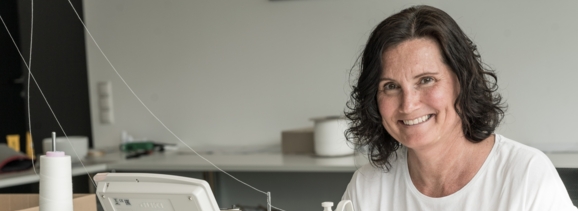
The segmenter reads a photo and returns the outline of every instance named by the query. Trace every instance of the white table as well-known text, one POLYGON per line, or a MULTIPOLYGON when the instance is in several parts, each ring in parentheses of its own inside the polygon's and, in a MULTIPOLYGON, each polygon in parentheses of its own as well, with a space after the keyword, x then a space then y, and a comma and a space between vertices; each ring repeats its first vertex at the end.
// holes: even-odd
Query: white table
MULTIPOLYGON (((0 188, 32 183, 39 181, 39 177, 32 169, 27 171, 11 173, 6 173, 0 174, 0 188)), ((85 164, 85 168, 78 163, 73 165, 71 173, 72 173, 72 176, 86 175, 88 171, 89 174, 100 172, 104 172, 107 171, 106 164, 100 163, 102 164, 85 164)), ((39 175, 40 173, 37 168, 36 171, 39 175)))
MULTIPOLYGON (((367 158, 363 155, 328 158, 316 157, 312 155, 284 155, 280 153, 256 153, 252 154, 208 154, 201 155, 225 171, 246 172, 353 172, 362 165, 368 163, 367 158)), ((72 176, 111 171, 192 171, 206 172, 218 170, 206 161, 191 152, 168 152, 166 153, 159 153, 135 159, 126 160, 118 153, 105 156, 101 158, 85 161, 85 169, 78 163, 74 164, 72 170, 72 176)), ((0 188, 36 182, 40 181, 38 176, 32 170, 21 172, 0 174, 0 188)), ((557 168, 578 168, 578 153, 548 153, 546 154, 557 168)))
MULTIPOLYGON (((278 153, 260 153, 256 154, 231 154, 201 155, 223 170, 228 171, 261 172, 354 172, 355 170, 368 162, 364 155, 336 157, 328 158, 309 155, 285 155, 278 153)), ((126 171, 219 171, 214 166, 199 156, 190 152, 172 152, 174 153, 157 154, 144 157, 137 159, 118 162, 107 165, 107 169, 111 170, 126 171)))

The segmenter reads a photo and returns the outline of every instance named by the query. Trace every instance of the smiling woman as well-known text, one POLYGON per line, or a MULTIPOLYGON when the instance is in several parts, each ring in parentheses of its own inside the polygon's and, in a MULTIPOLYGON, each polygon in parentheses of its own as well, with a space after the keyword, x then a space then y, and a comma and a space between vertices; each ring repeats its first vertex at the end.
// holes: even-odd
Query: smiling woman
POLYGON ((575 210, 564 186, 552 163, 542 152, 494 133, 504 114, 501 97, 497 92, 497 78, 492 70, 485 69, 474 44, 447 13, 429 6, 416 6, 404 10, 384 20, 373 31, 361 57, 360 74, 356 84, 353 88, 346 115, 352 122, 346 136, 358 147, 368 147, 371 164, 360 168, 354 175, 343 197, 344 200, 352 200, 356 210, 575 210))
POLYGON ((419 38, 406 41, 385 52, 383 59, 384 66, 378 88, 377 98, 378 108, 382 118, 382 124, 393 138, 405 146, 414 149, 431 147, 432 142, 463 139, 465 142, 465 137, 460 129, 461 121, 454 108, 454 104, 459 92, 459 84, 455 75, 443 61, 438 45, 434 40, 427 38, 419 38))

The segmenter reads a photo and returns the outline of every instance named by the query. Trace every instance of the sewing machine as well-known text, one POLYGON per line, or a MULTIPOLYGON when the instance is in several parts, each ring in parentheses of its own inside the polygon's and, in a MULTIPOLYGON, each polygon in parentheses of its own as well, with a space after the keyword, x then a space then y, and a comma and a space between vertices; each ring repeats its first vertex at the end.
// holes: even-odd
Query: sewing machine
POLYGON ((96 194, 101 204, 105 211, 116 211, 143 210, 147 209, 174 211, 220 211, 213 194, 207 182, 203 180, 189 178, 169 175, 137 173, 99 173, 93 178, 97 184, 96 194))
MULTIPOLYGON (((220 209, 207 182, 203 180, 170 175, 142 173, 99 173, 94 176, 94 180, 97 184, 96 194, 100 203, 105 211, 159 210, 174 211, 212 211, 229 210, 227 211, 240 210, 235 208, 227 209, 220 209)), ((349 200, 339 203, 335 211, 354 211, 349 200)), ((326 211, 331 211, 333 203, 324 202, 322 205, 326 211)))

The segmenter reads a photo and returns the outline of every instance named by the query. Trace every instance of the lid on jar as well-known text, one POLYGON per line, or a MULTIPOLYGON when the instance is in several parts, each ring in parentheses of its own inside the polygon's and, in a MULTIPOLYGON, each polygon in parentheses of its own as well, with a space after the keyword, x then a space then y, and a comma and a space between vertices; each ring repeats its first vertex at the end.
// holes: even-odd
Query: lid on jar
POLYGON ((346 119, 346 117, 344 116, 326 116, 324 117, 318 117, 312 118, 309 120, 316 122, 326 121, 331 120, 337 120, 346 119))

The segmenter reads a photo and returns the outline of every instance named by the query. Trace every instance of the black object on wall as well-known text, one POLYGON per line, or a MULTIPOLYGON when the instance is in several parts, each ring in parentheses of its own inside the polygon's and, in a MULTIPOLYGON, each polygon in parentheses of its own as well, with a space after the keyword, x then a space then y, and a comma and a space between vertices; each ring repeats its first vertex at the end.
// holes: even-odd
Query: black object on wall
MULTIPOLYGON (((62 127, 68 136, 87 136, 89 140, 89 146, 93 147, 91 126, 88 79, 84 34, 84 29, 68 1, 34 1, 34 21, 32 59, 31 70, 62 127)), ((64 135, 60 127, 34 82, 31 80, 30 89, 31 129, 34 141, 36 155, 42 152, 42 139, 50 137, 53 130, 60 136, 64 135)), ((18 1, 18 6, 20 25, 20 44, 23 55, 29 55, 30 45, 31 1, 18 1)), ((71 1, 81 17, 83 16, 82 0, 73 0, 71 1)), ((25 75, 28 71, 24 66, 21 70, 25 75)))
MULTIPOLYGON (((0 28, 0 143, 6 143, 6 135, 15 134, 20 134, 21 140, 24 140, 26 132, 25 111, 24 96, 20 95, 24 92, 24 81, 21 74, 22 62, 17 50, 3 24, 0 28)), ((0 14, 17 44, 20 42, 17 7, 17 0, 2 0, 0 3, 0 14)), ((23 141, 19 145, 25 146, 23 141)), ((20 149, 24 150, 24 146, 20 149)))

